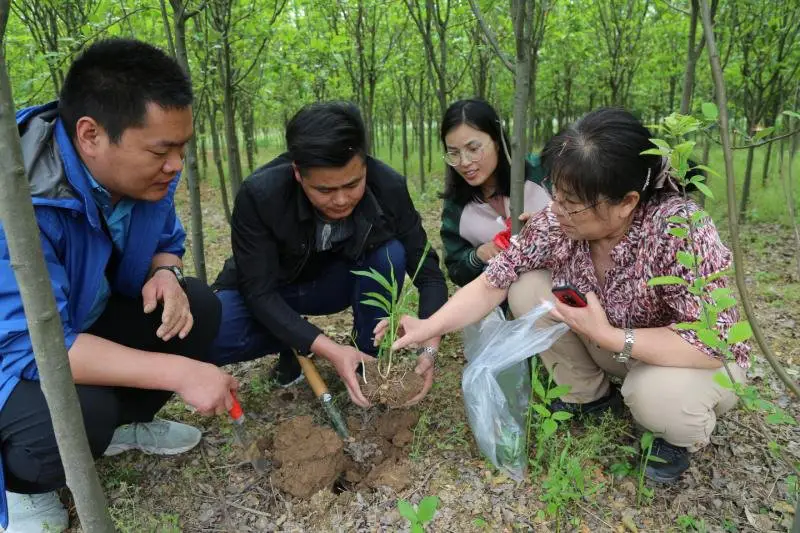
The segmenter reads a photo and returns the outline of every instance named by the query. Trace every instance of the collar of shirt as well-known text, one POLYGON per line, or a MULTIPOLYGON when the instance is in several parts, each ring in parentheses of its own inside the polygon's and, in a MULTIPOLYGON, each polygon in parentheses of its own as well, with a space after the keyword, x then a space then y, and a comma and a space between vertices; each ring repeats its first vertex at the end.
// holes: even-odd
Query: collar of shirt
POLYGON ((104 217, 107 219, 109 218, 114 209, 114 205, 112 201, 110 192, 102 185, 95 180, 92 174, 84 163, 83 167, 88 177, 91 189, 92 196, 104 217))

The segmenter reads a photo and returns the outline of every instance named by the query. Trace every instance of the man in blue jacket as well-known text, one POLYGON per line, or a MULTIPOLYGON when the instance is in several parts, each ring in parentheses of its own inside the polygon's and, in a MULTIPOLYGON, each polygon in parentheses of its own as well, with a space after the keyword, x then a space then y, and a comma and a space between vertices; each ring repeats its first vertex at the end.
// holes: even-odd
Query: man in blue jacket
MULTIPOLYGON (((185 233, 175 213, 174 195, 182 165, 184 147, 192 134, 192 93, 189 81, 177 63, 161 51, 140 41, 113 39, 92 44, 70 67, 58 102, 17 112, 24 159, 44 252, 92 453, 97 457, 135 449, 158 454, 176 454, 191 449, 201 440, 197 428, 153 418, 174 392, 202 414, 223 414, 230 406, 235 379, 206 361, 220 322, 220 304, 208 287, 197 280, 184 278, 181 271, 185 233)), ((0 503, 0 523, 8 532, 61 531, 68 526, 67 514, 54 491, 66 483, 49 413, 40 387, 24 310, 11 265, 5 233, 0 223, 0 448, 3 457, 0 472, 6 499, 0 503)))

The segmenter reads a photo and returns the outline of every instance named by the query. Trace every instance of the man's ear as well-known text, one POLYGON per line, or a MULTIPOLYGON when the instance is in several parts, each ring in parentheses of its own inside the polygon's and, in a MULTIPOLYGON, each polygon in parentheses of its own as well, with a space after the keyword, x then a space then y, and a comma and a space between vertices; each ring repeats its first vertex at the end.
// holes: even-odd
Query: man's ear
POLYGON ((298 183, 302 183, 302 177, 298 168, 294 162, 292 164, 292 168, 295 179, 298 183))
POLYGON ((95 156, 103 143, 104 139, 108 136, 105 130, 95 119, 87 116, 83 116, 77 121, 76 126, 75 142, 81 153, 85 154, 90 157, 95 156))

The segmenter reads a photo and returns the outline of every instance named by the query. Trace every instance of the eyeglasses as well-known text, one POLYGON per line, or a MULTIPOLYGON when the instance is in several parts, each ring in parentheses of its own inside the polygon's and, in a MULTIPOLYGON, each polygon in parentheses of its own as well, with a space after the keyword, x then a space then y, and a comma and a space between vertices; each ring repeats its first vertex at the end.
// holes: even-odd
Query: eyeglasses
POLYGON ((467 148, 444 152, 443 157, 446 163, 450 166, 455 167, 462 164, 467 165, 471 163, 480 161, 484 155, 484 147, 480 144, 470 146, 465 147, 467 148))
POLYGON ((590 205, 582 208, 570 211, 565 208, 564 204, 561 200, 557 199, 552 187, 552 182, 549 177, 545 177, 542 183, 551 194, 553 203, 554 206, 558 206, 560 212, 571 220, 573 216, 577 215, 595 207, 600 204, 607 200, 601 200, 590 205))

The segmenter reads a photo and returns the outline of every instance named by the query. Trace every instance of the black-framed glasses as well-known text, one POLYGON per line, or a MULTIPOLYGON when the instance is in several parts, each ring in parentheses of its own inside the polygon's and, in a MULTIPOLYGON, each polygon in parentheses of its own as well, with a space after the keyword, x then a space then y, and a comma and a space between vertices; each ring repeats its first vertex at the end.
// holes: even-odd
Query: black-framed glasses
POLYGON ((446 163, 450 166, 455 167, 461 164, 467 165, 471 163, 480 161, 484 155, 484 146, 481 144, 473 146, 468 146, 463 149, 445 152, 443 156, 446 163))
POLYGON ((571 220, 573 216, 577 215, 595 207, 607 200, 601 200, 582 208, 570 211, 566 209, 562 201, 557 199, 553 191, 552 182, 549 177, 545 177, 541 184, 550 192, 553 204, 558 206, 561 213, 571 220))

